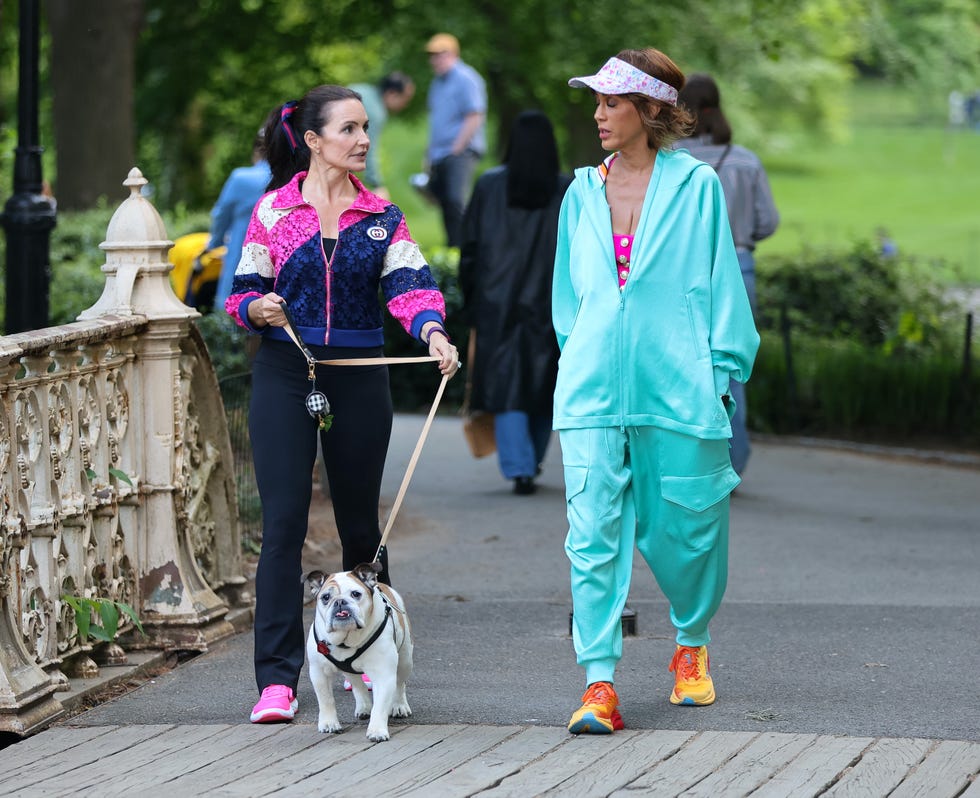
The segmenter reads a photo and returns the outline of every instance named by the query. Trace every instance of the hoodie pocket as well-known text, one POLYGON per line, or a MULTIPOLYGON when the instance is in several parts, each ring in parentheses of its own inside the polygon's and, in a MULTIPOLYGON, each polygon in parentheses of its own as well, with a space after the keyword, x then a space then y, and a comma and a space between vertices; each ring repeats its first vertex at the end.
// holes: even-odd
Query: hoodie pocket
POLYGON ((708 342, 709 338, 708 330, 703 318, 697 312, 691 294, 686 294, 685 298, 694 351, 699 359, 705 358, 710 359, 711 355, 708 342))

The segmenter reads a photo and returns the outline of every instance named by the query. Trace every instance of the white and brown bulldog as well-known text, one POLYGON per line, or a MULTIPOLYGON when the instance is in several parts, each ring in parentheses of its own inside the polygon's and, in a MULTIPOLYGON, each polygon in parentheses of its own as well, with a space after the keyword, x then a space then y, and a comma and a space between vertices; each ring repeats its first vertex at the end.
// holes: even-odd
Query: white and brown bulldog
POLYGON ((316 570, 306 576, 307 585, 316 598, 316 609, 307 644, 310 677, 319 703, 318 728, 320 732, 338 733, 343 730, 338 718, 333 692, 336 674, 344 673, 351 683, 355 701, 355 719, 370 718, 366 737, 374 743, 389 740, 388 717, 409 717, 412 713, 406 697, 406 683, 413 670, 413 645, 409 620, 401 597, 393 588, 377 581, 378 563, 358 565, 355 569, 328 575, 316 570), (373 684, 373 697, 360 677, 365 672, 373 684))

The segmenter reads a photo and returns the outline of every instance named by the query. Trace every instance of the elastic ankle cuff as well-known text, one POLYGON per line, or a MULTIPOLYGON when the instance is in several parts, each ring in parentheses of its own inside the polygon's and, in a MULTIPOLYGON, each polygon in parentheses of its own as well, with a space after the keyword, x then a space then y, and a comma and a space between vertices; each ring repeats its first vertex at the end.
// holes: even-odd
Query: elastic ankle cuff
POLYGON ((586 672, 586 686, 601 681, 610 683, 614 683, 614 677, 617 660, 613 659, 606 659, 591 661, 583 664, 586 672))
POLYGON ((677 645, 696 648, 709 645, 710 641, 710 636, 706 633, 699 635, 689 635, 678 631, 676 638, 677 645))

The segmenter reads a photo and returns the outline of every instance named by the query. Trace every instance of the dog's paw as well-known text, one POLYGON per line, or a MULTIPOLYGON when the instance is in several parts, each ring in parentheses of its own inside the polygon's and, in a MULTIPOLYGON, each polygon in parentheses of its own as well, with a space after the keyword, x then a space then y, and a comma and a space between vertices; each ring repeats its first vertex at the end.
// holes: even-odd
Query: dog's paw
POLYGON ((320 719, 318 723, 318 731, 322 733, 329 733, 334 734, 343 732, 343 727, 337 719, 320 719))
POLYGON ((369 718, 374 704, 369 700, 362 703, 356 701, 355 706, 354 715, 356 719, 360 720, 369 718))
POLYGON ((412 715, 412 711, 408 703, 397 703, 393 705, 390 713, 390 717, 400 718, 409 717, 412 715))
POLYGON ((378 742, 388 741, 391 738, 387 728, 381 729, 376 729, 372 730, 369 726, 366 736, 369 741, 377 743, 378 742))

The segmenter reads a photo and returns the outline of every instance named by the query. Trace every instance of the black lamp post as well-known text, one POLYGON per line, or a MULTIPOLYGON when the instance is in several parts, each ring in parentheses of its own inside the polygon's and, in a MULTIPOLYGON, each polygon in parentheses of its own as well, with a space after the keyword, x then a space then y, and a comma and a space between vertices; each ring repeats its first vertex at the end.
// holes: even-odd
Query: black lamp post
POLYGON ((4 206, 0 221, 6 233, 6 314, 5 333, 10 334, 48 326, 50 267, 49 245, 50 233, 56 223, 55 202, 43 194, 41 155, 43 148, 38 145, 38 88, 39 0, 20 0, 19 37, 18 145, 15 151, 13 193, 4 206))

